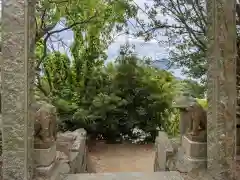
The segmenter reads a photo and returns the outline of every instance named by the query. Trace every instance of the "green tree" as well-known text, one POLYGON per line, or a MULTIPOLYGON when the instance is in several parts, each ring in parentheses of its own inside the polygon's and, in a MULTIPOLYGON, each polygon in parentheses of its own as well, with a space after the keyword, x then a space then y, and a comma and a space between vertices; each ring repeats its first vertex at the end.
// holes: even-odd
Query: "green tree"
MULTIPOLYGON (((54 95, 57 100, 55 103, 58 108, 60 115, 63 115, 62 127, 66 129, 75 129, 80 127, 84 128, 94 137, 100 136, 111 142, 121 138, 125 135, 133 138, 133 129, 137 127, 147 133, 150 133, 150 139, 152 142, 155 138, 158 127, 159 128, 167 130, 170 123, 168 117, 171 112, 171 104, 174 93, 168 93, 173 91, 174 86, 173 83, 174 77, 169 73, 163 70, 159 70, 152 67, 145 63, 145 60, 142 60, 132 55, 119 56, 115 63, 111 63, 106 66, 94 66, 91 77, 89 79, 87 85, 79 86, 72 88, 71 93, 76 95, 66 97, 62 96, 69 87, 67 81, 60 87, 61 83, 57 81, 52 81, 58 86, 52 85, 59 88, 54 95)), ((72 74, 74 74, 76 70, 73 66, 72 69, 72 74)), ((53 68, 49 68, 49 71, 54 70, 53 68)), ((50 74, 55 74, 51 72, 50 74)))
MULTIPOLYGON (((168 128, 170 125, 169 116, 172 112, 171 103, 174 96, 174 89, 176 81, 172 75, 166 71, 157 69, 150 66, 147 59, 141 59, 131 54, 128 49, 122 50, 121 54, 115 63, 104 64, 107 57, 105 51, 112 41, 111 34, 114 31, 122 31, 127 20, 131 17, 135 17, 137 11, 135 6, 131 5, 131 2, 122 0, 118 1, 101 1, 92 0, 88 1, 64 2, 62 3, 41 1, 39 5, 39 12, 43 12, 44 7, 46 10, 46 18, 45 28, 51 24, 53 28, 46 33, 40 36, 38 31, 36 38, 36 45, 37 68, 40 72, 37 77, 38 94, 43 93, 45 97, 57 107, 61 121, 59 122, 62 130, 72 130, 78 128, 85 128, 89 134, 96 138, 100 136, 111 142, 123 137, 123 135, 133 136, 133 129, 137 127, 150 134, 150 140, 154 140, 158 128, 168 131, 173 131, 168 128), (65 18, 65 27, 61 30, 66 30, 71 29, 74 34, 74 41, 70 48, 71 57, 57 51, 51 51, 47 49, 46 38, 50 38, 50 34, 60 32, 54 28, 61 18, 65 18)), ((39 21, 40 24, 44 22, 39 21)))
POLYGON ((178 81, 176 84, 176 90, 177 90, 176 94, 188 94, 186 95, 191 96, 195 98, 204 98, 205 94, 206 90, 205 92, 206 87, 205 86, 201 84, 196 81, 188 79, 186 79, 184 80, 178 81))
MULTIPOLYGON (((89 0, 81 1, 77 0, 71 1, 58 1, 42 0, 38 2, 36 9, 36 22, 37 28, 35 39, 37 47, 36 54, 37 61, 36 66, 38 80, 37 83, 37 87, 43 90, 40 78, 42 71, 46 72, 43 62, 50 59, 48 57, 49 51, 48 45, 50 40, 59 33, 68 30, 72 30, 74 34, 74 42, 71 48, 71 52, 76 70, 75 77, 79 84, 84 73, 88 74, 94 65, 94 61, 98 58, 107 59, 104 51, 113 40, 113 36, 110 35, 115 31, 117 33, 122 30, 125 25, 127 19, 135 16, 137 11, 135 6, 131 5, 131 1, 121 0, 115 1, 89 0), (58 23, 63 24, 63 28, 56 29, 58 23)), ((88 78, 86 75, 82 84, 87 84, 88 78)), ((58 43, 62 43, 60 39, 58 43)))
POLYGON ((205 78, 206 72, 206 53, 207 49, 206 40, 206 24, 207 26, 206 15, 205 0, 193 1, 195 0, 154 0, 151 7, 147 5, 145 9, 141 9, 149 18, 149 23, 142 23, 142 21, 137 20, 141 24, 141 28, 138 35, 144 36, 148 39, 154 38, 159 35, 160 30, 162 32, 161 34, 167 35, 168 39, 168 45, 172 46, 170 53, 170 59, 171 64, 176 66, 183 67, 186 74, 191 76, 195 78, 205 78), (165 18, 159 19, 158 16, 160 14, 169 18, 169 20, 163 19, 165 18))
MULTIPOLYGON (((153 0, 151 7, 147 2, 144 9, 142 9, 139 7, 144 14, 148 16, 148 22, 138 19, 137 18, 138 25, 138 36, 144 36, 147 40, 158 37, 160 33, 160 35, 165 35, 168 37, 167 44, 172 47, 170 51, 170 64, 175 65, 179 67, 183 67, 185 74, 196 79, 200 78, 205 81, 207 68, 206 64, 207 58, 207 28, 206 5, 206 0, 153 0), (160 20, 159 15, 167 17, 168 19, 162 17, 160 20)), ((240 25, 240 5, 237 1, 236 10, 236 14, 237 18, 236 25, 240 25)), ((237 28, 238 39, 240 39, 239 36, 239 28, 237 28)), ((239 40, 238 41, 237 45, 240 45, 239 40)), ((164 42, 160 41, 159 43, 161 44, 164 42)))

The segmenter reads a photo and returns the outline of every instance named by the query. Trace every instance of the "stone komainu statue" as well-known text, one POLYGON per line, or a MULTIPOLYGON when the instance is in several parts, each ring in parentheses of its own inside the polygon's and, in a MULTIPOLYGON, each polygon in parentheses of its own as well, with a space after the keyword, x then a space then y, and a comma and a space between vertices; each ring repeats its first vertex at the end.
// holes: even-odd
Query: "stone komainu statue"
POLYGON ((191 97, 187 96, 180 96, 180 98, 177 98, 174 105, 173 106, 179 109, 180 109, 181 113, 184 113, 185 115, 184 119, 182 119, 183 123, 184 126, 186 126, 187 126, 186 128, 184 127, 185 128, 183 129, 189 128, 188 129, 187 135, 188 134, 195 136, 199 134, 201 130, 205 130, 206 129, 207 121, 207 113, 203 107, 197 102, 197 100, 191 97), (186 121, 188 122, 183 122, 186 121))
POLYGON ((199 132, 202 130, 206 130, 207 122, 207 113, 201 105, 197 102, 193 103, 193 104, 186 108, 186 110, 189 114, 190 118, 189 127, 189 134, 192 135, 199 135, 199 132))
POLYGON ((34 144, 35 148, 42 149, 50 148, 54 143, 56 141, 57 131, 57 122, 56 108, 53 106, 47 103, 42 103, 40 106, 40 107, 35 114, 34 133, 34 144))

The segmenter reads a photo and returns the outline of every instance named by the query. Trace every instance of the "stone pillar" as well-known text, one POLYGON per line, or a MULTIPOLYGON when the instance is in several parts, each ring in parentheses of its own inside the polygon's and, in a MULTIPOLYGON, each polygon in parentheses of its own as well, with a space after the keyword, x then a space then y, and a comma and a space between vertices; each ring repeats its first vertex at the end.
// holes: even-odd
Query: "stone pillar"
POLYGON ((30 2, 26 0, 7 0, 2 3, 2 47, 1 71, 2 89, 2 116, 3 126, 2 130, 3 144, 3 153, 2 151, 3 163, 2 171, 3 175, 3 180, 31 180, 33 172, 33 164, 32 160, 33 150, 33 121, 31 118, 31 112, 32 84, 34 79, 32 66, 34 61, 33 58, 34 41, 33 36, 34 33, 32 27, 36 23, 33 23, 34 16, 33 1, 30 2))
POLYGON ((236 0, 207 0, 208 22, 209 22, 208 27, 209 42, 208 53, 208 101, 209 105, 208 109, 207 138, 207 143, 208 169, 209 173, 213 173, 216 179, 224 179, 224 175, 226 179, 231 179, 232 175, 234 175, 235 165, 234 156, 235 158, 235 148, 236 126, 236 21, 235 6, 236 0))

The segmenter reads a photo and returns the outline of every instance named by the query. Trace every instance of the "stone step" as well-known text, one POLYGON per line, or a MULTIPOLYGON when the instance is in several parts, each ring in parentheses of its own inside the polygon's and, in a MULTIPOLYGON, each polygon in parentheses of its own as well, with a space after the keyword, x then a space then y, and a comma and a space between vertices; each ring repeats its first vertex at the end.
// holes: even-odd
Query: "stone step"
POLYGON ((36 172, 36 178, 35 176, 34 180, 60 180, 61 178, 61 174, 64 173, 68 173, 70 169, 69 165, 68 164, 63 162, 64 161, 57 161, 54 165, 53 167, 46 167, 45 169, 43 168, 42 170, 36 169, 35 174, 36 172))
POLYGON ((131 172, 125 173, 127 172, 108 173, 100 173, 82 174, 71 174, 65 175, 60 179, 63 180, 184 180, 184 179, 179 172, 171 171, 167 171, 169 172, 155 172, 151 173, 137 172, 131 172))

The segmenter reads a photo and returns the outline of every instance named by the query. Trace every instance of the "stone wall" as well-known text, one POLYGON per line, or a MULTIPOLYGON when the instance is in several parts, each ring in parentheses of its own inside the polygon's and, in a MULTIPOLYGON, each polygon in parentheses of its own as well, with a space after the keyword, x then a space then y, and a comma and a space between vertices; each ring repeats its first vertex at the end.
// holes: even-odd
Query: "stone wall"
POLYGON ((175 162, 175 156, 177 151, 178 151, 180 140, 180 138, 176 139, 169 139, 168 135, 164 132, 162 132, 160 131, 155 141, 155 153, 154 168, 154 172, 163 171, 169 171, 176 170, 174 165, 171 163, 169 162, 175 162))
MULTIPOLYGON (((32 156, 34 161, 34 178, 40 180, 44 179, 55 180, 59 179, 61 174, 68 174, 83 173, 88 172, 89 168, 93 172, 89 167, 89 159, 87 155, 88 149, 87 151, 86 140, 87 135, 85 129, 78 129, 72 132, 67 132, 63 133, 57 132, 57 126, 56 122, 57 118, 57 115, 55 107, 48 103, 39 101, 38 103, 35 103, 33 107, 35 112, 34 139, 34 151, 32 156)), ((1 129, 0 132, 0 179, 2 179, 2 154, 1 129)), ((1 117, 0 120, 0 127, 2 127, 1 122, 1 117)))
MULTIPOLYGON (((50 151, 41 153, 38 153, 38 156, 35 156, 35 162, 41 162, 42 167, 36 167, 36 179, 42 180, 43 179, 56 180, 60 179, 60 176, 66 174, 71 174, 84 173, 88 172, 87 169, 88 164, 87 155, 86 137, 87 137, 86 131, 83 129, 78 129, 72 132, 69 131, 64 133, 58 133, 55 145, 56 145, 55 148, 50 151), (51 157, 55 157, 54 163, 54 167, 46 166, 44 168, 44 162, 47 166, 47 164, 50 164, 46 162, 51 161, 51 157)), ((36 148, 35 151, 36 153, 36 148)))
MULTIPOLYGON (((38 180, 46 179, 53 180, 58 180, 62 174, 73 174, 82 173, 93 172, 89 166, 88 152, 86 143, 86 139, 87 135, 85 129, 79 129, 72 132, 58 133, 56 142, 54 148, 46 149, 48 150, 43 150, 35 149, 35 153, 34 157, 35 163, 35 173, 36 171, 35 178, 38 180), (51 164, 53 157, 54 160, 54 165, 51 164)), ((0 180, 2 176, 2 158, 0 155, 0 180)))
POLYGON ((206 142, 202 142, 198 140, 188 137, 190 136, 184 135, 181 139, 180 137, 172 139, 171 140, 165 132, 159 132, 158 136, 156 139, 155 143, 156 153, 154 165, 154 171, 178 171, 184 173, 188 173, 193 171, 194 170, 206 170, 207 162, 207 146, 206 142))
POLYGON ((69 173, 73 174, 78 173, 83 173, 87 172, 87 152, 86 139, 87 135, 85 130, 83 129, 78 129, 78 130, 71 132, 59 133, 57 137, 57 158, 63 163, 62 167, 64 167, 64 173, 69 173))

